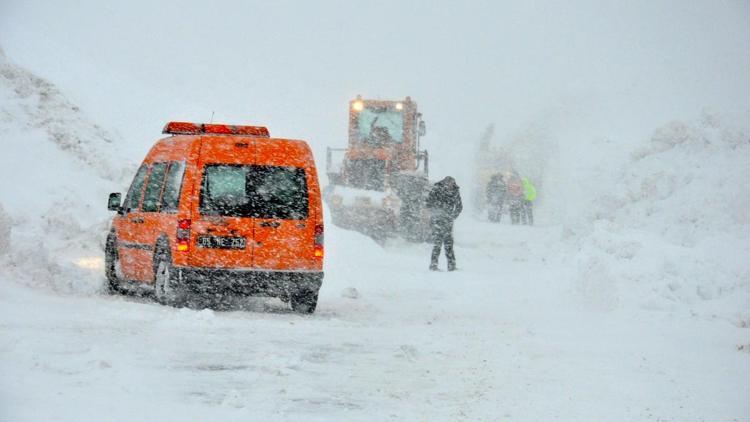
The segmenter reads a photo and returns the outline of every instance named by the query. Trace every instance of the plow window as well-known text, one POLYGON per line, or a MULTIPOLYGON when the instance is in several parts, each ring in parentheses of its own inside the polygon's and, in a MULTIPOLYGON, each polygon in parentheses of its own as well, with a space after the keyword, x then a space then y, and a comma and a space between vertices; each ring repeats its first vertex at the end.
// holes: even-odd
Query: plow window
POLYGON ((370 108, 366 108, 360 112, 358 119, 358 127, 359 139, 363 142, 376 146, 381 146, 393 143, 403 143, 404 116, 402 112, 385 108, 380 109, 370 108))

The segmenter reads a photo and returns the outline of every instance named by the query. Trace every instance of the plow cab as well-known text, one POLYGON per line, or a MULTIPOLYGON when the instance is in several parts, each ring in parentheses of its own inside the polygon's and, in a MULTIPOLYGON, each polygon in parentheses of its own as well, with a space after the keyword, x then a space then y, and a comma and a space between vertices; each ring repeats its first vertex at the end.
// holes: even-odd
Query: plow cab
POLYGON ((428 217, 424 208, 424 201, 429 188, 428 175, 428 155, 426 150, 420 150, 420 137, 425 134, 425 125, 414 101, 409 97, 400 101, 366 100, 359 97, 349 103, 349 119, 348 144, 346 148, 327 148, 326 167, 329 183, 325 191, 325 199, 331 212, 333 223, 341 227, 359 231, 378 240, 399 236, 411 241, 422 241, 426 239, 428 217))

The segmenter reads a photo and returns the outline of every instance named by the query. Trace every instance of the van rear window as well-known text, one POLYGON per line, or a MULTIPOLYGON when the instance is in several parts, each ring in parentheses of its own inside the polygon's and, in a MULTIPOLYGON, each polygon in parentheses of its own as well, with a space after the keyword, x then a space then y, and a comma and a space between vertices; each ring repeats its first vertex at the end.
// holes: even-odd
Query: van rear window
POLYGON ((204 215, 211 215, 276 219, 306 219, 308 215, 308 190, 304 169, 296 167, 249 165, 210 164, 204 167, 200 200, 200 212, 204 215))

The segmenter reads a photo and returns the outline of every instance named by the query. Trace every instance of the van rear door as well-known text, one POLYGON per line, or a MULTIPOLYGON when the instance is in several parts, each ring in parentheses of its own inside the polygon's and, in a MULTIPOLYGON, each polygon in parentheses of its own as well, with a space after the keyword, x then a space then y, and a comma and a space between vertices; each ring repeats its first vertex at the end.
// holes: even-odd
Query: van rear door
POLYGON ((309 148, 303 142, 274 139, 256 139, 257 165, 252 183, 255 194, 256 217, 255 224, 255 233, 254 268, 261 269, 290 271, 311 269, 315 267, 314 251, 315 225, 315 209, 310 202, 310 194, 317 187, 311 182, 313 175, 309 167, 314 166, 309 148))
POLYGON ((292 166, 254 165, 250 174, 250 182, 254 205, 255 229, 254 267, 259 269, 280 270, 295 270, 306 269, 313 254, 313 237, 314 227, 309 222, 310 208, 306 172, 304 168, 292 166))
POLYGON ((200 157, 198 161, 198 176, 196 180, 196 197, 193 202, 193 220, 191 226, 194 242, 191 246, 189 265, 197 267, 212 268, 251 268, 253 263, 253 250, 255 243, 253 239, 254 221, 248 188, 248 170, 255 158, 253 139, 228 137, 204 137, 202 141, 200 157))
POLYGON ((195 243, 192 248, 189 261, 191 266, 210 268, 230 268, 289 271, 313 269, 315 264, 314 251, 315 225, 310 200, 310 154, 300 143, 273 139, 234 137, 207 137, 202 140, 199 168, 199 186, 193 210, 192 230, 195 243))

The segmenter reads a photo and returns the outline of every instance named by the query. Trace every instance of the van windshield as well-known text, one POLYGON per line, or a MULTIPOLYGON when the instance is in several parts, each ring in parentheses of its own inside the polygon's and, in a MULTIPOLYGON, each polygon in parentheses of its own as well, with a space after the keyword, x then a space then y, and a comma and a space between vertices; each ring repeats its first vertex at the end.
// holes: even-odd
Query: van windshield
POLYGON ((304 169, 296 167, 248 165, 211 164, 204 167, 200 200, 200 212, 204 215, 211 215, 276 219, 306 219, 308 215, 308 191, 304 169))

